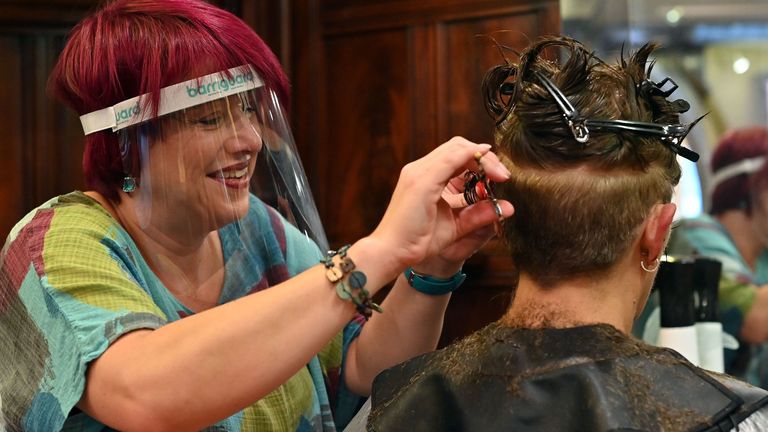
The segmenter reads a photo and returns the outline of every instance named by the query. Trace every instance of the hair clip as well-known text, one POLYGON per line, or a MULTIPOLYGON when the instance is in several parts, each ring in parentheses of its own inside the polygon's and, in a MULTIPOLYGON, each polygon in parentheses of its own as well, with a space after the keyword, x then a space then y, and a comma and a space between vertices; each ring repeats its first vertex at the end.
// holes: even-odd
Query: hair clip
POLYGON ((615 131, 620 130, 649 135, 656 135, 665 143, 670 150, 684 158, 694 162, 698 161, 700 155, 692 150, 682 146, 682 142, 684 138, 698 121, 692 123, 687 125, 679 124, 659 124, 644 122, 640 122, 621 120, 585 120, 585 124, 596 130, 615 131))
POLYGON ((667 98, 675 91, 680 87, 675 83, 675 81, 668 77, 657 83, 656 83, 651 80, 646 78, 640 83, 639 87, 640 93, 646 93, 650 95, 654 95, 661 96, 667 98), (661 90, 668 82, 671 82, 672 87, 667 90, 661 90))
MULTIPOLYGON (((589 139, 589 129, 613 132, 624 131, 648 135, 656 135, 673 152, 693 162, 699 159, 699 154, 692 150, 682 146, 682 141, 692 128, 700 119, 686 125, 682 124, 662 124, 624 120, 607 120, 583 119, 567 98, 551 80, 538 71, 532 71, 542 85, 551 95, 560 109, 576 141, 585 144, 589 139)), ((646 79, 641 84, 641 90, 666 97, 679 87, 671 79, 667 78, 658 84, 646 79), (673 88, 669 90, 660 89, 668 82, 672 82, 673 88)))
POLYGON ((552 81, 538 71, 532 71, 539 80, 542 85, 552 96, 559 107, 576 141, 582 143, 586 143, 589 139, 589 131, 580 115, 567 98, 555 85, 552 81))

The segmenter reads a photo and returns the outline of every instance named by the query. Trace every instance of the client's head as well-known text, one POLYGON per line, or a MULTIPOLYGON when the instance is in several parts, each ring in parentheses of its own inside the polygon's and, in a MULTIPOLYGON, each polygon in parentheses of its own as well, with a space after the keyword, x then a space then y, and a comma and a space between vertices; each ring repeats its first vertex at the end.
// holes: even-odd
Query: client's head
POLYGON ((674 186, 678 183, 681 171, 675 156, 680 155, 694 160, 699 156, 680 145, 691 125, 679 125, 679 114, 689 109, 685 100, 668 101, 674 82, 652 82, 649 76, 653 63, 647 60, 656 46, 649 43, 627 58, 623 54, 616 65, 605 63, 575 40, 563 37, 549 37, 537 41, 520 54, 518 64, 506 63, 489 70, 483 84, 486 106, 497 119, 496 150, 512 172, 512 177, 507 183, 495 185, 497 196, 515 202, 516 214, 504 222, 503 233, 519 271, 543 287, 550 287, 575 277, 597 275, 610 271, 633 245, 639 247, 642 264, 651 268, 661 252, 642 245, 640 239, 648 217, 654 207, 671 201, 674 186), (557 63, 545 57, 545 52, 562 58, 557 63))

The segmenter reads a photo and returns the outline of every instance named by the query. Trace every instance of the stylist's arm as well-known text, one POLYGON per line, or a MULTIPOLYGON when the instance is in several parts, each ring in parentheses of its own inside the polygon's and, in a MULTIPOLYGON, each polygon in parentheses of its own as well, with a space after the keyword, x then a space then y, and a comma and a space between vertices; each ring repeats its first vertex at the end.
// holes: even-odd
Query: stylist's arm
MULTIPOLYGON (((461 137, 455 137, 424 157, 404 166, 389 206, 381 222, 372 235, 360 241, 387 244, 384 249, 392 252, 378 259, 393 261, 392 267, 398 269, 398 276, 383 305, 386 313, 374 315, 351 346, 346 361, 345 376, 347 385, 361 394, 368 394, 374 377, 384 369, 422 353, 435 349, 441 333, 443 318, 451 294, 425 293, 414 288, 402 273, 403 268, 410 265, 420 275, 426 275, 433 279, 448 281, 459 273, 464 262, 494 235, 494 224, 499 218, 492 203, 486 200, 464 208, 451 208, 446 201, 461 195, 466 171, 478 171, 478 162, 474 159, 478 152, 482 155, 481 162, 489 179, 496 182, 506 181, 510 174, 486 144, 475 144, 461 137)), ((513 213, 513 206, 507 201, 499 201, 499 205, 504 219, 513 213)))
MULTIPOLYGON (((355 314, 354 304, 339 298, 326 276, 325 267, 318 265, 272 288, 171 323, 153 331, 139 330, 123 336, 89 367, 86 390, 79 405, 84 411, 122 430, 148 430, 152 429, 189 430, 205 427, 262 398, 292 376, 331 340, 355 314)), ((488 228, 497 220, 495 211, 488 201, 461 209, 451 209, 441 197, 450 181, 469 169, 476 169, 475 153, 480 152, 488 177, 495 182, 507 180, 506 170, 485 144, 474 144, 462 138, 454 138, 424 157, 404 167, 384 217, 374 232, 351 246, 347 253, 367 278, 366 287, 372 295, 410 266, 423 264, 422 271, 433 271, 439 276, 458 270, 465 257, 469 256, 492 235, 488 228)), ((436 348, 448 296, 427 296, 412 289, 400 276, 383 307, 386 312, 373 315, 349 350, 344 370, 345 385, 358 394, 368 394, 374 376, 383 369, 418 354, 436 348)), ((509 202, 500 202, 504 217, 514 210, 509 202)))

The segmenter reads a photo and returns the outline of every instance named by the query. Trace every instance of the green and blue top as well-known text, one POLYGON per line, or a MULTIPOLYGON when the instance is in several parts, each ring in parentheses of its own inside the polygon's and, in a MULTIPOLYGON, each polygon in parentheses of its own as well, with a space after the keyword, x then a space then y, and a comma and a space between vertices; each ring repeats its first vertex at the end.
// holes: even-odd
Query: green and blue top
MULTIPOLYGON (((85 388, 87 365, 104 352, 120 336, 137 329, 155 329, 194 313, 177 300, 152 271, 127 232, 95 201, 81 192, 74 192, 50 200, 26 216, 12 231, 3 249, 0 264, 0 412, 0 429, 35 431, 73 430, 100 431, 109 429, 75 408, 85 388)), ((345 424, 364 400, 346 389, 342 379, 343 360, 349 345, 362 329, 362 320, 354 319, 301 370, 280 387, 251 406, 211 427, 215 431, 332 431, 345 424)), ((318 263, 321 255, 317 246, 263 202, 252 196, 249 211, 243 223, 253 226, 253 235, 241 235, 234 223, 222 228, 219 233, 227 269, 219 304, 225 303, 273 286, 318 263)))

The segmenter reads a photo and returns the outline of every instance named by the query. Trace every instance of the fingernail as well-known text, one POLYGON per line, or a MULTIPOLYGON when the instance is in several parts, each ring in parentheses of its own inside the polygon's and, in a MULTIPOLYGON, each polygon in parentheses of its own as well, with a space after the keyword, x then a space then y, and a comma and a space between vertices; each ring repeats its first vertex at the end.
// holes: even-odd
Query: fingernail
POLYGON ((490 150, 492 146, 489 144, 479 144, 479 147, 483 150, 490 150))
POLYGON ((502 170, 503 168, 503 172, 505 175, 506 179, 512 178, 511 177, 511 173, 507 167, 503 164, 501 164, 502 170))

